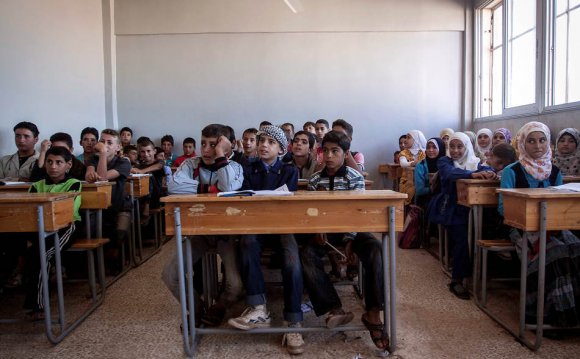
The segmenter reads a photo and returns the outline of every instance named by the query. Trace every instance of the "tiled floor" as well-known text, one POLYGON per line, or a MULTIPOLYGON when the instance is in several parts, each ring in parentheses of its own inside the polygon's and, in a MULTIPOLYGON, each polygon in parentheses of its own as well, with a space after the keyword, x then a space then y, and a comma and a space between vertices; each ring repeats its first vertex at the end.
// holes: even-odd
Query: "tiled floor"
MULTIPOLYGON (((57 346, 50 345, 44 336, 42 324, 0 325, 0 358, 184 358, 179 328, 178 305, 159 279, 162 266, 174 251, 175 242, 171 241, 164 246, 162 251, 140 267, 134 269, 110 287, 104 304, 65 340, 57 346)), ((423 250, 397 250, 398 276, 398 348, 391 357, 410 358, 577 358, 580 350, 580 336, 574 336, 558 341, 546 340, 538 352, 534 353, 523 347, 477 308, 472 301, 457 300, 446 288, 447 277, 442 273, 436 260, 423 250)), ((290 357, 280 345, 282 335, 228 335, 203 337, 197 352, 197 358, 277 358, 290 357)), ((375 351, 367 332, 351 332, 344 334, 318 333, 305 335, 307 350, 300 358, 352 358, 359 354, 365 358, 375 357, 375 351)), ((357 322, 362 310, 350 287, 340 287, 344 307, 356 312, 357 322)), ((274 320, 280 322, 280 289, 273 288, 269 293, 274 320)), ((233 315, 244 309, 242 302, 228 312, 233 315)), ((306 322, 318 321, 311 312, 306 314, 306 322)))

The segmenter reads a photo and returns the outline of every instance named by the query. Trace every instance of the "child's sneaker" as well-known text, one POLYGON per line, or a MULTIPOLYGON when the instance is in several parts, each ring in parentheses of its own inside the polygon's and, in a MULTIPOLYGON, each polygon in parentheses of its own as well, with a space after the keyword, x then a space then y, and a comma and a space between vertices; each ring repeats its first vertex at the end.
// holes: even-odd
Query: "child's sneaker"
POLYGON ((303 353, 304 349, 305 343, 301 334, 299 333, 285 333, 282 340, 282 345, 285 346, 289 354, 294 355, 298 355, 303 353))
POLYGON ((269 327, 271 319, 270 314, 267 310, 265 305, 249 306, 239 317, 235 318, 231 318, 228 320, 228 324, 233 327, 243 330, 249 330, 254 328, 269 327))

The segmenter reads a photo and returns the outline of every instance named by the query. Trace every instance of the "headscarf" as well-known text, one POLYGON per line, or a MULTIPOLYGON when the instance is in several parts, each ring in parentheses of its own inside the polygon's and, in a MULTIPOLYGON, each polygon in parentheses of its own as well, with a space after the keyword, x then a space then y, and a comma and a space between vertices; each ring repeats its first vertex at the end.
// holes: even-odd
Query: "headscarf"
POLYGON ((487 128, 481 128, 477 133, 477 138, 482 134, 487 134, 489 138, 489 144, 485 147, 480 147, 476 140, 476 144, 475 148, 477 154, 478 153, 483 155, 492 149, 492 140, 493 134, 491 130, 487 128))
POLYGON ((556 141, 556 150, 554 158, 554 165, 559 168, 563 175, 578 175, 580 172, 580 131, 574 128, 566 128, 559 132, 556 141), (557 145, 561 137, 566 134, 572 136, 576 142, 576 151, 573 153, 565 155, 559 153, 557 149, 557 145))
POLYGON ((437 137, 434 137, 429 139, 427 143, 433 143, 438 150, 438 154, 435 159, 430 159, 427 155, 425 159, 428 167, 428 172, 430 173, 434 173, 438 171, 437 162, 441 157, 445 156, 445 144, 442 139, 441 139, 437 137))
POLYGON ((456 132, 452 129, 450 128, 445 128, 440 131, 440 136, 439 136, 441 139, 446 135, 450 137, 456 132))
POLYGON ((533 121, 525 124, 518 132, 518 137, 519 161, 529 175, 530 174, 535 180, 542 181, 546 179, 550 176, 552 167, 552 151, 549 144, 550 138, 550 130, 544 123, 533 121), (534 159, 526 152, 525 148, 526 138, 533 132, 542 132, 545 136, 548 142, 547 145, 547 152, 538 159, 534 159))
POLYGON ((414 140, 414 144, 412 146, 409 150, 413 156, 415 158, 416 158, 420 151, 425 151, 426 147, 426 140, 424 135, 421 131, 417 130, 413 130, 409 131, 409 133, 414 140))
POLYGON ((462 169, 472 171, 478 170, 478 164, 480 163, 480 159, 475 156, 474 152, 473 147, 470 140, 468 136, 461 132, 456 132, 450 137, 449 144, 453 140, 458 140, 462 142, 465 148, 465 151, 462 157, 458 161, 454 160, 454 167, 462 169))
POLYGON ((506 143, 511 144, 511 142, 512 136, 510 131, 506 128, 499 128, 495 130, 493 135, 497 134, 495 133, 500 133, 505 137, 506 141, 506 143))
POLYGON ((474 132, 470 131, 464 131, 464 132, 469 138, 472 144, 472 146, 474 149, 475 151, 476 139, 476 134, 474 132))
POLYGON ((258 132, 257 136, 265 135, 274 138, 278 142, 282 152, 282 156, 286 154, 288 149, 288 142, 286 136, 284 132, 280 127, 272 125, 263 126, 258 132))

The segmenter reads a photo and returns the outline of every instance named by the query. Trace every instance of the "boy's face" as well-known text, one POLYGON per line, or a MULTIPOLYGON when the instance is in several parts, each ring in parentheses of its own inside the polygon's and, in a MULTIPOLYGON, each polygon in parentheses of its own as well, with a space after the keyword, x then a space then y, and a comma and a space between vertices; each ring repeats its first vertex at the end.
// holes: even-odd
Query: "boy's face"
POLYGON ((466 150, 464 144, 459 140, 452 140, 449 144, 449 153, 451 158, 456 161, 462 158, 466 150))
POLYGON ((294 134, 294 132, 291 126, 287 125, 281 127, 284 132, 287 139, 290 140, 293 138, 294 134))
POLYGON ((84 135, 83 135, 82 139, 80 143, 83 148, 84 153, 92 153, 93 151, 94 146, 97 142, 97 138, 92 134, 88 133, 84 135))
POLYGON ((505 160, 504 160, 492 153, 488 156, 487 160, 487 164, 494 169, 495 173, 501 171, 508 165, 505 160))
POLYGON ((201 157, 203 162, 208 165, 214 163, 216 156, 216 152, 215 148, 218 142, 218 137, 206 137, 202 136, 201 141, 201 157))
POLYGON ((317 123, 315 126, 315 133, 319 141, 320 142, 321 142, 324 136, 329 130, 323 123, 317 123))
POLYGON ((273 137, 265 135, 261 135, 259 138, 258 150, 258 154, 261 160, 269 164, 273 163, 280 154, 281 156, 283 152, 279 144, 273 137))
POLYGON ((316 130, 314 126, 310 125, 303 127, 303 130, 311 133, 315 135, 316 135, 316 130))
POLYGON ((138 154, 137 150, 130 150, 127 154, 126 152, 126 157, 129 159, 132 164, 137 162, 138 154))
POLYGON ((17 147, 19 152, 30 152, 34 150, 34 147, 38 140, 38 137, 34 137, 33 132, 28 129, 24 128, 18 128, 14 131, 15 135, 15 143, 17 147))
POLYGON ((548 150, 549 142, 543 132, 539 131, 532 132, 526 137, 524 147, 527 154, 533 159, 537 159, 542 157, 548 150))
POLYGON ((478 146, 482 148, 486 148, 490 144, 491 140, 489 136, 487 134, 483 133, 481 133, 477 138, 477 142, 478 146))
POLYGON ((244 154, 249 155, 253 154, 256 150, 257 146, 256 139, 256 134, 252 133, 244 133, 242 139, 242 143, 244 154))
POLYGON ((437 147, 431 142, 428 142, 426 148, 426 156, 431 159, 433 159, 437 157, 439 153, 439 151, 437 147))
POLYGON ((558 152, 562 155, 569 155, 575 153, 577 146, 576 142, 572 136, 568 134, 563 134, 559 139, 557 144, 557 148, 558 152))
POLYGON ((341 147, 339 147, 337 143, 327 142, 323 146, 323 157, 326 168, 328 172, 332 174, 342 167, 345 161, 346 153, 341 147))
POLYGON ((156 150, 155 159, 155 160, 160 161, 165 161, 166 157, 165 159, 165 153, 163 152, 157 152, 156 150))
POLYGON ((72 161, 66 162, 62 156, 51 154, 49 154, 45 160, 45 167, 48 175, 54 182, 58 182, 64 179, 66 175, 67 171, 69 171, 72 166, 72 161))
POLYGON ((106 149, 106 153, 108 158, 114 156, 118 152, 120 148, 119 139, 115 136, 109 135, 111 134, 102 133, 99 142, 104 144, 106 149))
POLYGON ((120 136, 121 142, 123 146, 126 145, 130 144, 132 137, 131 133, 128 131, 122 131, 120 134, 120 136))
POLYGON ((165 154, 169 155, 171 154, 173 149, 173 145, 168 141, 163 141, 161 146, 165 154))
POLYGON ((156 151, 154 147, 150 145, 146 145, 148 146, 140 146, 139 151, 141 161, 145 164, 151 164, 155 161, 155 157, 156 151))
POLYGON ((295 156, 307 156, 310 151, 309 144, 309 140, 306 134, 300 134, 295 136, 293 141, 292 144, 292 151, 295 156))
POLYGON ((194 148, 195 150, 193 143, 184 143, 183 146, 183 151, 184 155, 189 156, 191 156, 194 152, 194 148))

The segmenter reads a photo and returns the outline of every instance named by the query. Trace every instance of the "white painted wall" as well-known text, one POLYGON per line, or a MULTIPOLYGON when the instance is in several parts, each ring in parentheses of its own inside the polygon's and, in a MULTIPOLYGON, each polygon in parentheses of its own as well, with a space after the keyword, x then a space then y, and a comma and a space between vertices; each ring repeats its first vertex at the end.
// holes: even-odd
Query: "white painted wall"
POLYGON ((17 1, 0 1, 0 154, 15 153, 13 126, 20 121, 32 121, 39 127, 41 139, 47 138, 54 132, 62 131, 70 133, 77 142, 82 128, 89 126, 103 128, 105 124, 102 11, 101 0, 19 0, 17 1))
POLYGON ((190 136, 198 139, 202 127, 211 122, 229 123, 239 135, 245 128, 257 126, 260 121, 267 120, 279 124, 288 121, 299 127, 306 121, 324 118, 330 121, 342 117, 355 126, 353 149, 364 152, 372 179, 378 179, 377 165, 391 160, 400 135, 412 129, 422 129, 427 136, 436 135, 442 127, 460 127, 463 122, 462 107, 464 4, 461 0, 419 0, 405 1, 383 0, 301 0, 305 11, 294 15, 281 0, 199 1, 171 0, 166 1, 116 0, 115 25, 117 35, 117 81, 119 126, 132 126, 136 136, 146 135, 158 140, 165 133, 173 134, 179 144, 183 138, 190 136))

